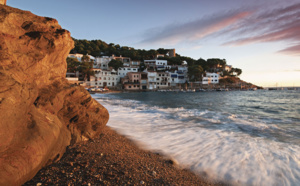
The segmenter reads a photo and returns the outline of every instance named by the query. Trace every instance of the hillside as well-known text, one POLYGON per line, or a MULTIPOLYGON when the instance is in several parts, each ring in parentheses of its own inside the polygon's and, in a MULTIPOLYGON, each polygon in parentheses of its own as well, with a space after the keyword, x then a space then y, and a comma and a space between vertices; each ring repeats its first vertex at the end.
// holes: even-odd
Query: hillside
POLYGON ((188 73, 190 82, 193 82, 201 80, 201 76, 205 74, 205 72, 219 72, 221 76, 220 83, 215 87, 227 87, 233 89, 238 89, 242 88, 246 89, 255 87, 262 88, 247 82, 242 81, 238 76, 242 74, 242 69, 230 67, 230 71, 226 71, 224 67, 228 66, 226 59, 212 58, 206 60, 201 58, 196 60, 190 57, 182 56, 176 52, 176 57, 169 57, 168 55, 169 49, 160 48, 156 50, 153 49, 149 50, 139 49, 135 49, 132 47, 125 46, 121 46, 118 44, 111 43, 107 44, 107 43, 101 40, 80 40, 73 38, 75 46, 70 53, 74 53, 89 54, 96 57, 99 56, 109 56, 113 55, 118 56, 129 57, 133 60, 137 60, 141 61, 145 60, 154 59, 158 54, 162 54, 165 56, 158 59, 163 59, 168 61, 168 65, 181 65, 182 61, 186 61, 188 65, 188 73))

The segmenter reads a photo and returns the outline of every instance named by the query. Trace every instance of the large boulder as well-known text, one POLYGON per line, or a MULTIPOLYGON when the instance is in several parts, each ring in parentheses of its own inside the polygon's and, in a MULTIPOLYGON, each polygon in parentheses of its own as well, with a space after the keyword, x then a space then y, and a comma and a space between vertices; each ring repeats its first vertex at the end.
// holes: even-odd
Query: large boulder
POLYGON ((6 6, 0 4, 0 126, 0 185, 19 185, 32 178, 42 167, 60 159, 68 146, 77 142, 90 139, 99 134, 108 121, 109 116, 108 112, 104 107, 94 100, 84 88, 77 86, 72 86, 65 80, 66 68, 66 58, 74 44, 69 32, 61 28, 57 21, 51 18, 37 16, 27 11, 24 11, 6 6))

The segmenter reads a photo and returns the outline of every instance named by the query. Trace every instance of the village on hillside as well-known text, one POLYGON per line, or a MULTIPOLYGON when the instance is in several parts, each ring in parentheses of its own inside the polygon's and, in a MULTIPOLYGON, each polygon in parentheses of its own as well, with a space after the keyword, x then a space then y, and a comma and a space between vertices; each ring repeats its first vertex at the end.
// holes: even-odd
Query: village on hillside
POLYGON ((92 91, 114 90, 143 91, 160 91, 175 90, 194 91, 217 90, 240 89, 252 89, 256 87, 251 84, 241 81, 236 81, 236 76, 240 75, 241 72, 232 71, 232 66, 225 64, 227 63, 217 64, 208 71, 204 71, 202 69, 189 69, 188 65, 186 61, 181 61, 181 65, 170 64, 166 57, 172 58, 176 56, 175 49, 170 49, 167 55, 159 54, 153 59, 140 61, 136 60, 132 60, 128 57, 110 55, 112 56, 107 56, 96 57, 89 55, 77 54, 69 54, 67 59, 68 65, 68 70, 66 77, 70 83, 81 85, 92 91), (75 67, 74 63, 77 63, 77 69, 75 67), (77 70, 81 67, 81 71, 77 70))

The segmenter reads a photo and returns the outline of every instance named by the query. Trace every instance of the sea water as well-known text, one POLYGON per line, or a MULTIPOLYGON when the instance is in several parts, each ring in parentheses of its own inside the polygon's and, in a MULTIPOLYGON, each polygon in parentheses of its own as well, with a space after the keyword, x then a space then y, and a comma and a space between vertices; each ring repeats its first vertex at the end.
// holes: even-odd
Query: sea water
POLYGON ((191 93, 171 92, 152 92, 105 94, 96 94, 92 96, 108 109, 110 116, 108 126, 144 145, 147 149, 161 152, 172 157, 182 166, 207 177, 236 185, 300 185, 300 91, 289 90, 283 91, 273 91, 259 90, 257 91, 200 92, 191 93))

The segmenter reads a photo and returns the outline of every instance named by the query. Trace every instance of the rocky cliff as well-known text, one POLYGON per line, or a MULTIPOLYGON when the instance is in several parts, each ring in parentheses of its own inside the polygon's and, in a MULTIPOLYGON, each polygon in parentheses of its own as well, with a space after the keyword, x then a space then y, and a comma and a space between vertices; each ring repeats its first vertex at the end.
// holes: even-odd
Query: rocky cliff
POLYGON ((106 109, 90 97, 88 93, 84 88, 76 86, 72 86, 65 80, 66 66, 66 58, 69 52, 73 47, 73 42, 68 31, 61 28, 57 21, 51 18, 37 16, 27 11, 24 11, 6 6, 0 4, 0 126, 0 185, 19 185, 32 178, 42 167, 60 159, 65 151, 67 146, 83 140, 87 140, 98 134, 107 123, 109 115, 106 109))

